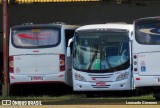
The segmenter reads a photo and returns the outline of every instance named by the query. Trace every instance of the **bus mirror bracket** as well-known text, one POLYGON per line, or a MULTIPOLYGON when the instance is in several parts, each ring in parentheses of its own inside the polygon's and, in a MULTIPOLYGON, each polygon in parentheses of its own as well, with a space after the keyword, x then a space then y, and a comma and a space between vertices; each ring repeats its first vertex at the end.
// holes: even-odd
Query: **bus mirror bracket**
POLYGON ((71 50, 70 52, 70 47, 67 47, 67 57, 71 57, 70 56, 71 50))
POLYGON ((74 38, 75 37, 71 38, 70 38, 68 42, 68 47, 70 47, 70 44, 73 42, 74 38))
POLYGON ((133 30, 131 33, 131 36, 129 37, 131 42, 133 39, 133 30))
POLYGON ((133 37, 129 37, 130 41, 133 41, 133 37))
POLYGON ((73 41, 74 37, 70 39, 69 39, 68 43, 67 52, 67 57, 70 57, 71 53, 70 45, 73 41))

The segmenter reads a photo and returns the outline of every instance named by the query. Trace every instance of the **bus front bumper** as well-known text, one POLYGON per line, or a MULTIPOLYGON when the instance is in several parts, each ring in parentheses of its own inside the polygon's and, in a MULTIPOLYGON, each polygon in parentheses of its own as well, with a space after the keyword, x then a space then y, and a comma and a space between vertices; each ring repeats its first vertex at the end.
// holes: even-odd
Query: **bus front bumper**
POLYGON ((104 83, 98 82, 84 82, 76 80, 72 83, 74 84, 73 87, 74 91, 105 91, 116 90, 114 91, 123 90, 132 90, 132 88, 130 84, 130 82, 129 84, 127 78, 126 80, 111 82, 102 82, 104 83))
POLYGON ((65 73, 57 74, 40 75, 16 75, 11 73, 9 77, 10 77, 10 83, 11 85, 18 84, 29 84, 44 83, 65 83, 65 73))

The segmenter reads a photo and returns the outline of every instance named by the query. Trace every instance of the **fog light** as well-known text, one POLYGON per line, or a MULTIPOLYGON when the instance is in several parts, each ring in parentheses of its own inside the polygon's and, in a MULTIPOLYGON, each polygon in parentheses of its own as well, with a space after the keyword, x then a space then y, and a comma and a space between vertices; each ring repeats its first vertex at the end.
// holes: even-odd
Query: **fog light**
POLYGON ((125 84, 122 84, 119 86, 124 87, 125 84))

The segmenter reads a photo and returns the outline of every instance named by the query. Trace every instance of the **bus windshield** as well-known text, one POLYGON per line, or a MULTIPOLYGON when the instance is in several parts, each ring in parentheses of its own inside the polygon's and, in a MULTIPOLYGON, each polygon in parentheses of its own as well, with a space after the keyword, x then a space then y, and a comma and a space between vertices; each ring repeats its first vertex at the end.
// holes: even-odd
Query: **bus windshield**
POLYGON ((48 28, 40 28, 36 29, 28 28, 25 28, 21 29, 13 29, 12 32, 12 42, 15 47, 25 48, 29 48, 46 47, 50 47, 55 46, 59 43, 60 39, 60 33, 58 29, 48 28))
POLYGON ((135 35, 136 33, 135 37, 138 43, 143 44, 147 44, 154 45, 158 44, 159 46, 160 42, 160 28, 159 30, 160 26, 160 22, 158 21, 159 22, 155 22, 157 21, 153 22, 145 21, 147 22, 137 23, 135 28, 136 28, 135 32, 136 31, 135 35))
POLYGON ((73 67, 78 70, 89 72, 113 72, 126 69, 128 68, 130 63, 128 62, 130 61, 129 56, 129 35, 128 31, 118 32, 109 31, 107 32, 94 32, 76 33, 74 40, 73 59, 73 67))

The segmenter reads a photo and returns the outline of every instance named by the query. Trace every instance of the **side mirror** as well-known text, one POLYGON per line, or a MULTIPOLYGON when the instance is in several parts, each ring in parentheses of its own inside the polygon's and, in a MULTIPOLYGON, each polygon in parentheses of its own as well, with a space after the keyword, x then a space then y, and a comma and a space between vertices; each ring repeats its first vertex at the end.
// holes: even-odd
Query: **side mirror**
POLYGON ((70 47, 67 47, 67 57, 70 57, 71 53, 71 51, 70 47))
POLYGON ((131 33, 131 36, 129 37, 131 42, 133 39, 133 30, 131 33))
POLYGON ((129 41, 133 41, 133 37, 128 38, 131 40, 129 41))
POLYGON ((71 51, 70 46, 71 42, 73 42, 74 37, 72 38, 70 38, 68 42, 67 53, 67 57, 70 57, 71 55, 71 51))

